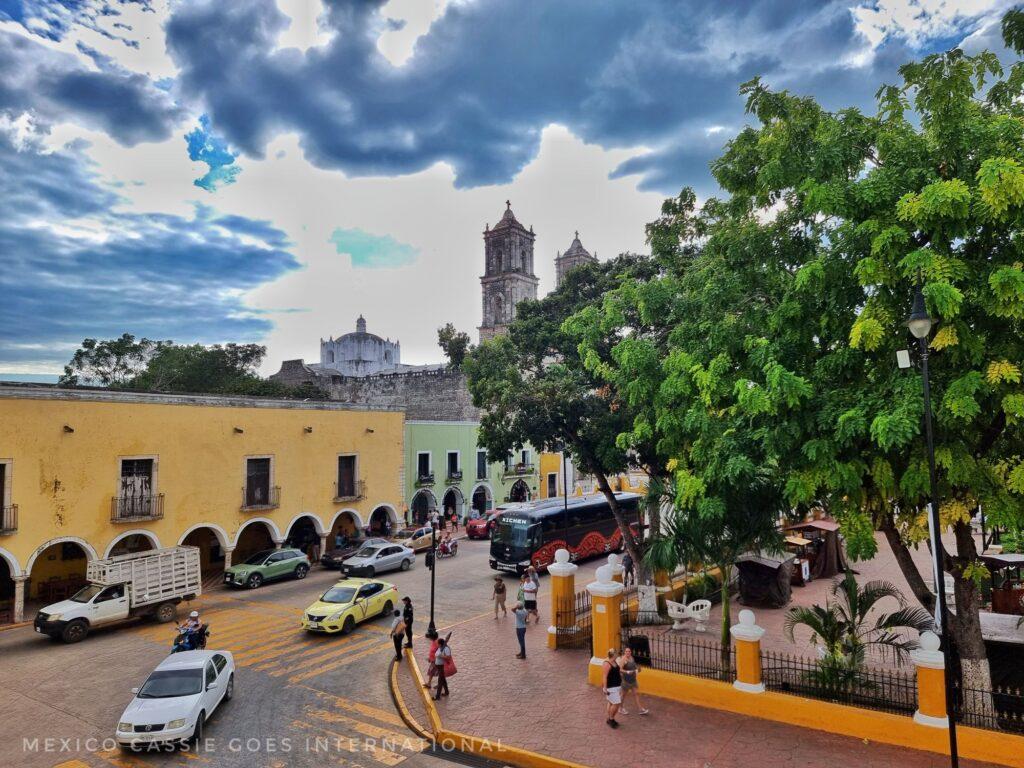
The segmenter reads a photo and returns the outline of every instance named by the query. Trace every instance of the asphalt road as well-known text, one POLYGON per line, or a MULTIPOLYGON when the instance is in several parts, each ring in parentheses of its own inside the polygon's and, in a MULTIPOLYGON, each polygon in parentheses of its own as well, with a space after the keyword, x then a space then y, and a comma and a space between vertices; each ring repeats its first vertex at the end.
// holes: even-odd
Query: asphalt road
MULTIPOLYGON (((80 644, 67 645, 37 636, 29 626, 0 633, 0 766, 81 768, 85 766, 162 766, 273 768, 312 766, 386 767, 403 763, 410 768, 450 764, 420 753, 422 745, 398 718, 388 692, 387 669, 394 650, 387 634, 391 622, 380 619, 362 625, 346 638, 309 635, 299 625, 300 612, 339 576, 316 566, 305 580, 273 583, 254 591, 215 587, 196 602, 212 632, 208 649, 230 649, 237 664, 235 699, 217 709, 207 726, 205 750, 136 755, 120 753, 110 738, 132 691, 166 655, 173 637, 172 627, 145 621, 96 631, 80 644)), ((438 627, 452 630, 463 654, 471 651, 472 638, 458 638, 459 623, 491 611, 490 596, 494 574, 487 565, 488 542, 460 541, 459 556, 438 562, 436 617, 438 627)), ((415 633, 422 636, 429 618, 429 574, 420 555, 413 570, 381 576, 413 599, 416 610, 415 633)), ((512 596, 515 592, 511 577, 506 576, 512 596)))

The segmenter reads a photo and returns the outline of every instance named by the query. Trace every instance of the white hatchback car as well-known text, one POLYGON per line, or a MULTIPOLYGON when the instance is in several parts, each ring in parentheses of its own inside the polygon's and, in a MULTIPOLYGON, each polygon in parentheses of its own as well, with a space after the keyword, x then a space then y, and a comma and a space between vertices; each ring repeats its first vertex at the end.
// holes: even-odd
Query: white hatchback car
POLYGON ((230 700, 233 696, 235 664, 230 651, 196 650, 171 654, 155 668, 141 688, 132 689, 135 696, 122 715, 116 731, 116 740, 122 748, 144 748, 148 745, 202 740, 205 722, 221 702, 230 700))

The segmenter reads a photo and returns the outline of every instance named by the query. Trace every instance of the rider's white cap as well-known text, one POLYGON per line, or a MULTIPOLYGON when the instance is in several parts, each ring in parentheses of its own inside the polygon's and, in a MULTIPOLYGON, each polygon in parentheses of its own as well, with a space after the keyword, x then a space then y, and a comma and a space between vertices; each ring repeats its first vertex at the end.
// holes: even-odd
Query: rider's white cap
POLYGON ((198 618, 199 616, 199 612, 194 610, 190 614, 190 618, 198 618))

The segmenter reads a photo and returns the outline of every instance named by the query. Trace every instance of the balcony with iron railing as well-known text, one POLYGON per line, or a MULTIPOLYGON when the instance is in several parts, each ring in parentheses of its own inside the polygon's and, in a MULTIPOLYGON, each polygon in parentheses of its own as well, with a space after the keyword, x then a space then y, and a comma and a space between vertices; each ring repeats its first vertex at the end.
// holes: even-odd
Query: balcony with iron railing
POLYGON ((447 480, 450 482, 457 482, 463 480, 463 473, 461 469, 459 470, 449 470, 447 473, 447 480))
POLYGON ((340 483, 335 480, 334 487, 334 495, 333 500, 336 502, 358 500, 366 498, 366 485, 364 480, 357 480, 353 483, 340 483))
POLYGON ((139 494, 133 495, 112 496, 111 501, 111 522, 130 522, 162 519, 164 515, 164 494, 139 494))
POLYGON ((531 463, 517 463, 514 465, 506 465, 503 472, 504 476, 521 476, 533 474, 534 470, 534 465, 531 463))
POLYGON ((0 508, 0 535, 7 535, 15 533, 18 527, 18 505, 14 504, 0 508))
POLYGON ((435 480, 434 473, 430 472, 431 473, 418 474, 417 478, 416 485, 421 487, 424 486, 430 486, 434 485, 435 480))
POLYGON ((241 512, 272 510, 278 508, 280 503, 280 486, 269 487, 257 485, 247 487, 242 489, 242 497, 241 512))

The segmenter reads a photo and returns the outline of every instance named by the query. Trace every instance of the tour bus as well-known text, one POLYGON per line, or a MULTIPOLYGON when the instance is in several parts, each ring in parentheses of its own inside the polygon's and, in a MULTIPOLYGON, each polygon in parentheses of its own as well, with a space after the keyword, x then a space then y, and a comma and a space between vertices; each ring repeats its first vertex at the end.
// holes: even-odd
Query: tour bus
MULTIPOLYGON (((562 547, 569 551, 572 562, 622 549, 622 536, 607 500, 602 494, 584 497, 570 497, 567 510, 563 498, 547 499, 503 514, 492 537, 489 562, 491 569, 519 574, 532 564, 539 572, 554 562, 555 552, 562 547)), ((640 495, 632 493, 615 493, 618 504, 635 535, 639 522, 640 495)))

